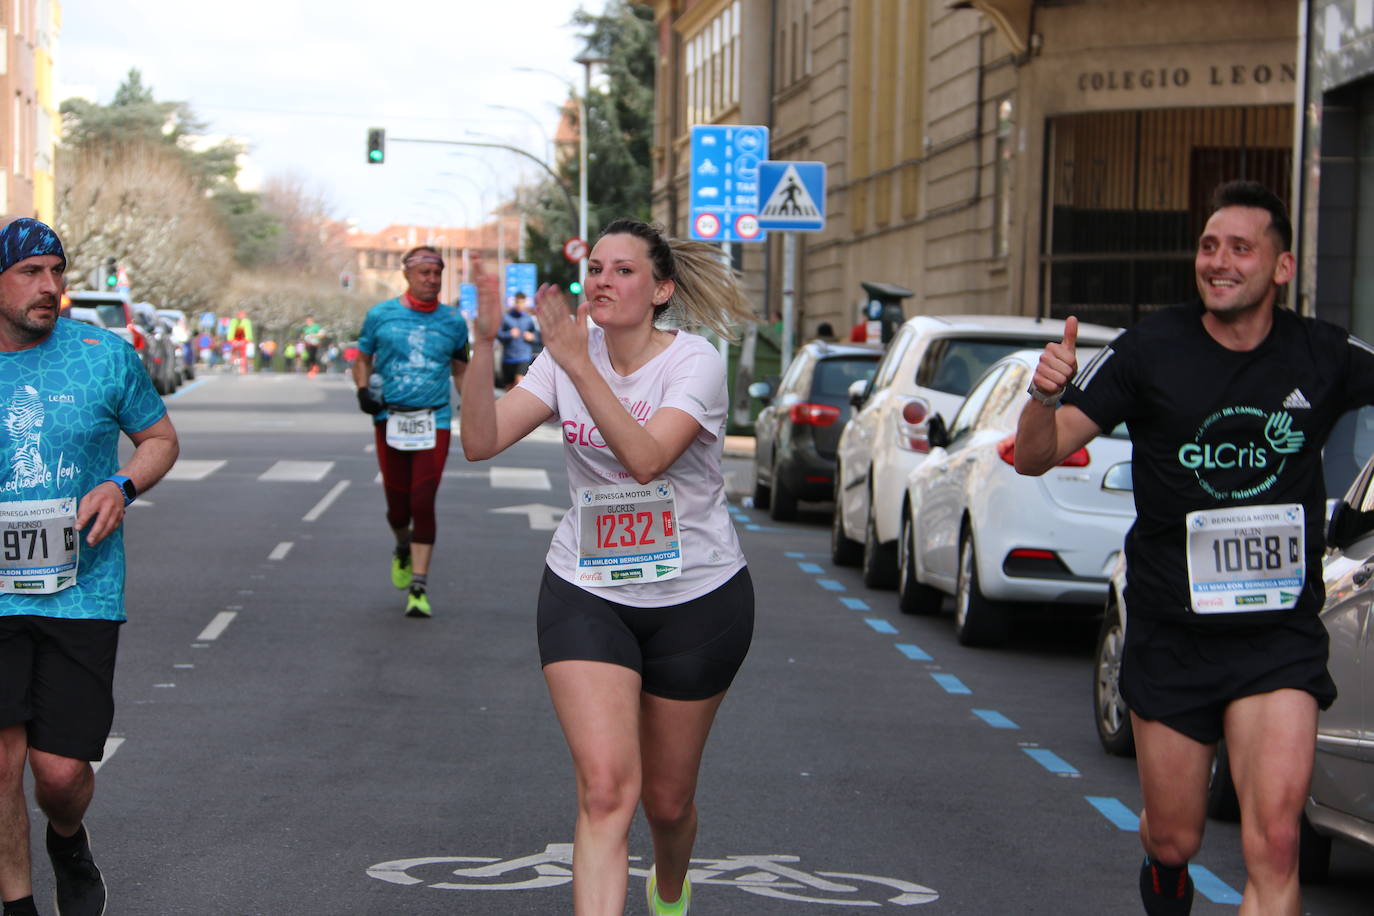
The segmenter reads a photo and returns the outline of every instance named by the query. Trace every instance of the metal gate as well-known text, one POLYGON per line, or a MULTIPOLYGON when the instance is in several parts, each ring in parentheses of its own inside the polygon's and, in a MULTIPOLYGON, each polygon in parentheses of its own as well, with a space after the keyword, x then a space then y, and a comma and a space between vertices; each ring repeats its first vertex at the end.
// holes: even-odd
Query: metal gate
POLYGON ((1130 327, 1149 311, 1195 297, 1193 259, 1213 188, 1227 180, 1245 178, 1264 183, 1287 203, 1290 199, 1293 128, 1292 107, 1274 106, 1089 113, 1049 120, 1041 278, 1041 314, 1130 327))

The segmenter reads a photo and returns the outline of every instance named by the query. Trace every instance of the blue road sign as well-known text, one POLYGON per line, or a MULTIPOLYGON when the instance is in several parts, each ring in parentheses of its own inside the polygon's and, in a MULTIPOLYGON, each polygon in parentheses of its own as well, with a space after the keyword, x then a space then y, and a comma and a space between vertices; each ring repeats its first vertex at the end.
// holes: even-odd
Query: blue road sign
POLYGON ((533 306, 537 284, 537 269, 535 264, 529 263, 508 263, 506 267, 505 290, 506 301, 504 305, 508 307, 511 303, 516 293, 522 292, 526 295, 528 303, 533 306))
POLYGON ((477 286, 473 283, 461 283, 459 287, 459 311, 466 319, 472 319, 476 316, 478 307, 477 286))
POLYGON ((691 171, 689 217, 691 239, 719 242, 761 242, 767 236, 758 225, 757 214, 759 202, 759 165, 768 158, 768 127, 748 125, 698 125, 691 128, 691 171))
POLYGON ((761 204, 758 211, 758 222, 761 229, 781 231, 821 231, 825 225, 825 199, 826 165, 818 162, 784 161, 764 161, 759 167, 759 181, 761 204))

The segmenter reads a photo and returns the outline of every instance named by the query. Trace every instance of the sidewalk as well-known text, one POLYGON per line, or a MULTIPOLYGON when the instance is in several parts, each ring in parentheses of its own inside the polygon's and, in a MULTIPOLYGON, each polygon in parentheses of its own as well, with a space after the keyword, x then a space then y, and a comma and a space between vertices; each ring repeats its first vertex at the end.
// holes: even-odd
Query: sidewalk
POLYGON ((751 436, 742 436, 726 435, 723 454, 728 457, 743 458, 753 458, 756 440, 751 436))

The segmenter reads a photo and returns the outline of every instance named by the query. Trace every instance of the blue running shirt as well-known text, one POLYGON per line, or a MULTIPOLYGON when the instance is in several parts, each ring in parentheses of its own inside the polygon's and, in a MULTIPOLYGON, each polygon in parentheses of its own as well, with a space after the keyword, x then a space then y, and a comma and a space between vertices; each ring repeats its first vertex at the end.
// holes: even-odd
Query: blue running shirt
MULTIPOLYGON (((468 326, 455 307, 441 304, 431 313, 409 308, 397 297, 374 306, 366 316, 359 339, 359 351, 374 357, 373 369, 383 380, 382 399, 388 404, 416 408, 436 408, 436 428, 451 428, 451 362, 455 359, 467 360, 468 326)), ((372 419, 384 420, 387 414, 384 410, 372 419)))
MULTIPOLYGON (((4 412, 0 433, 0 501, 80 498, 119 468, 118 446, 121 432, 134 433, 147 429, 167 413, 134 349, 114 333, 63 318, 58 320, 51 335, 38 346, 17 352, 0 352, 0 409, 4 412)), ((62 591, 43 595, 0 593, 0 616, 30 615, 74 619, 125 620, 124 600, 125 558, 121 527, 92 548, 80 536, 77 584, 62 591)))

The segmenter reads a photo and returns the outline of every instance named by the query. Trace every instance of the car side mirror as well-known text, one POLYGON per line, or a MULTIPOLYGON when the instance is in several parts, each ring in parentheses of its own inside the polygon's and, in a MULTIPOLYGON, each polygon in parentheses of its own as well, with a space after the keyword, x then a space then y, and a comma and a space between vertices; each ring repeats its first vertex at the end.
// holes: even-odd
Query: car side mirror
POLYGON ((870 380, 860 379, 851 383, 847 390, 850 405, 855 408, 860 408, 867 398, 870 380))
POLYGON ((1374 532, 1374 513, 1361 511, 1353 507, 1343 500, 1335 502, 1334 506, 1328 513, 1328 522, 1326 532, 1326 541, 1328 548, 1345 549, 1374 532))
POLYGON ((927 421, 927 440, 932 448, 944 448, 948 446, 950 441, 948 430, 943 417, 937 413, 927 421))
POLYGON ((772 384, 768 381, 763 380, 754 382, 749 385, 747 390, 750 397, 759 399, 766 405, 771 402, 774 391, 772 384))

